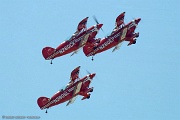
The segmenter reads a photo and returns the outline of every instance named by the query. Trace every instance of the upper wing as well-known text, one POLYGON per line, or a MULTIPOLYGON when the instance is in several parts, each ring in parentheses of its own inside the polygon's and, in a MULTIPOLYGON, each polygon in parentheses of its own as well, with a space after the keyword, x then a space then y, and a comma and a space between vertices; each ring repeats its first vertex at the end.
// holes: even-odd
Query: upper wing
POLYGON ((124 21, 125 12, 121 13, 116 19, 116 26, 118 27, 125 22, 124 21))
POLYGON ((77 29, 77 31, 80 31, 84 28, 86 28, 86 24, 88 19, 88 17, 85 18, 81 21, 79 23, 77 29))
POLYGON ((66 106, 69 106, 67 105, 71 104, 76 100, 77 96, 77 95, 80 91, 81 90, 82 82, 79 82, 76 86, 73 92, 72 98, 70 99, 66 106))
POLYGON ((78 67, 74 69, 71 73, 70 80, 73 81, 77 79, 78 77, 79 79, 79 74, 80 66, 78 66, 78 67))
POLYGON ((118 50, 121 46, 126 36, 127 32, 127 28, 126 26, 123 30, 122 28, 121 35, 119 38, 118 43, 115 47, 112 52, 115 52, 113 51, 118 50))

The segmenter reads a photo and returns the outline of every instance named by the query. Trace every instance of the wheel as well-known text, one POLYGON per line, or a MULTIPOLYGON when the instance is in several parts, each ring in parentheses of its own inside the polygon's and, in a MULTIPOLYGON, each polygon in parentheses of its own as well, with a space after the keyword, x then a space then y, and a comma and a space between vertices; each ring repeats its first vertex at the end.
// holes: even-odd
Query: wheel
POLYGON ((136 37, 138 38, 139 37, 139 33, 136 33, 136 37))
POLYGON ((86 98, 89 99, 90 97, 90 93, 89 96, 86 98))
POLYGON ((90 92, 93 92, 93 89, 91 89, 90 92))
POLYGON ((135 41, 134 39, 133 44, 136 44, 136 40, 135 41))

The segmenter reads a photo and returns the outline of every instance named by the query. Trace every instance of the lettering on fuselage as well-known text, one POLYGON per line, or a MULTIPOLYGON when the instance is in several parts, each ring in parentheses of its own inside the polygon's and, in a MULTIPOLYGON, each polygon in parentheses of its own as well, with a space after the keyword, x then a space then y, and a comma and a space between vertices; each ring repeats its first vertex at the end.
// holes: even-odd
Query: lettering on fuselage
POLYGON ((41 108, 42 109, 48 108, 51 104, 56 103, 70 94, 70 92, 72 92, 74 90, 75 86, 72 87, 66 91, 64 92, 62 93, 64 94, 62 94, 55 99, 50 102, 41 108), (67 91, 68 91, 68 92, 67 93, 67 91))
MULTIPOLYGON (((47 60, 54 58, 56 55, 61 54, 73 47, 75 44, 84 39, 86 40, 85 42, 89 39, 83 37, 85 37, 86 36, 87 37, 86 35, 91 33, 95 31, 99 32, 98 31, 98 30, 96 26, 95 25, 93 29, 88 31, 83 35, 77 39, 72 40, 70 43, 59 50, 57 51, 53 54, 48 57, 47 60)), ((79 32, 78 36, 80 34, 79 32)))
POLYGON ((117 34, 113 36, 108 38, 108 40, 94 50, 94 51, 87 55, 87 57, 94 55, 97 51, 104 49, 105 47, 114 42, 114 40, 120 36, 121 34, 121 32, 117 33, 117 34))

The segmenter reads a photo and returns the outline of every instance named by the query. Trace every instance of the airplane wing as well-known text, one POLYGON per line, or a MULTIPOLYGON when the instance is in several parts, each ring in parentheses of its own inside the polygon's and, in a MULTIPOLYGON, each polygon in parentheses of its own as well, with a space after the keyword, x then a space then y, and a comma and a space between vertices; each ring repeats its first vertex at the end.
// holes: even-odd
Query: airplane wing
POLYGON ((78 49, 74 51, 71 55, 72 57, 73 55, 78 53, 81 47, 83 47, 86 43, 88 39, 89 35, 89 33, 84 36, 84 39, 81 40, 79 44, 78 49))
POLYGON ((86 28, 86 24, 88 19, 88 17, 85 18, 81 21, 80 21, 78 25, 77 30, 80 31, 84 28, 86 28))
POLYGON ((84 40, 83 38, 79 44, 79 48, 85 45, 89 37, 90 33, 89 33, 84 36, 84 40))
POLYGON ((80 50, 80 48, 76 50, 71 54, 72 57, 75 53, 76 55, 80 50))
POLYGON ((114 50, 119 50, 122 45, 123 42, 120 43, 114 47, 113 51, 112 52, 116 51, 114 50))
MULTIPOLYGON (((75 33, 76 34, 82 30, 82 29, 86 28, 86 24, 87 24, 88 17, 84 18, 78 25, 77 30, 75 33)), ((86 34, 82 40, 80 42, 78 46, 78 48, 80 48, 85 45, 88 39, 89 35, 90 34, 86 34)), ((71 55, 72 57, 75 53, 76 54, 80 51, 78 50, 74 51, 71 55)))
POLYGON ((124 40, 126 36, 127 32, 127 28, 125 27, 122 31, 121 35, 118 41, 118 45, 116 45, 112 52, 114 52, 114 51, 119 49, 121 47, 124 40))
POLYGON ((116 19, 116 24, 118 28, 123 22, 124 24, 124 20, 125 12, 121 13, 116 19))
POLYGON ((79 74, 80 66, 78 66, 78 67, 74 69, 71 73, 70 79, 71 81, 75 81, 78 77, 79 79, 79 74))
POLYGON ((69 102, 65 105, 68 106, 69 104, 73 104, 77 97, 76 95, 75 97, 74 97, 68 101, 69 102))
POLYGON ((70 99, 66 106, 68 106, 70 104, 74 103, 74 101, 75 101, 77 97, 77 93, 79 93, 82 85, 82 82, 79 82, 76 86, 73 92, 72 98, 70 99))

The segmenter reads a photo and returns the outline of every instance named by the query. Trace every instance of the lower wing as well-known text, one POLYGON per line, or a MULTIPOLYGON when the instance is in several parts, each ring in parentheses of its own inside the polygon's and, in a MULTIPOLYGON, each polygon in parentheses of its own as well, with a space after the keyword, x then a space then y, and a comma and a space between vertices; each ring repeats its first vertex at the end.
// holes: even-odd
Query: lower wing
POLYGON ((71 96, 73 96, 69 101, 66 106, 68 106, 70 104, 74 103, 74 101, 75 101, 77 97, 77 93, 79 93, 82 85, 82 82, 79 82, 76 86, 73 92, 73 95, 71 96))

